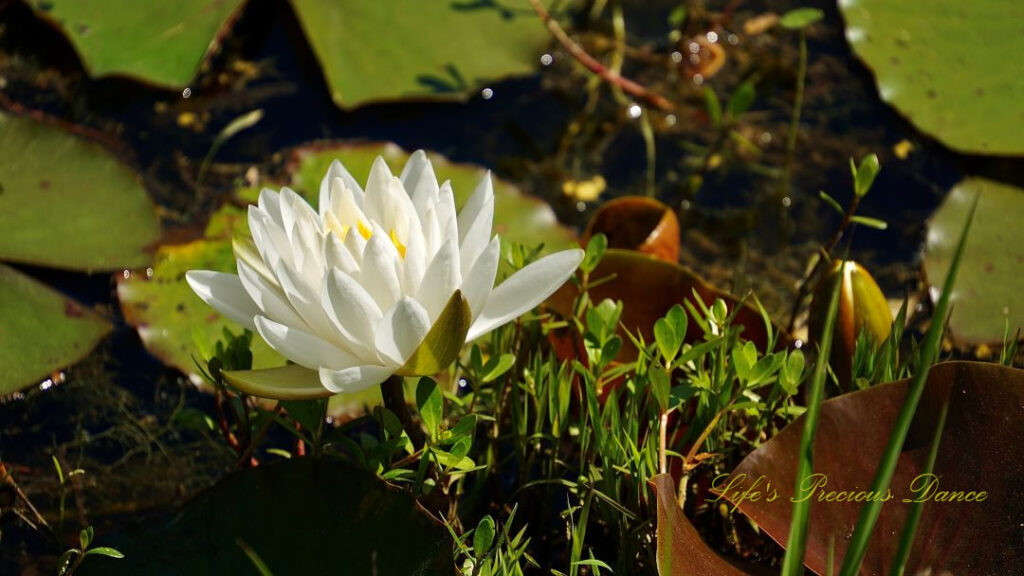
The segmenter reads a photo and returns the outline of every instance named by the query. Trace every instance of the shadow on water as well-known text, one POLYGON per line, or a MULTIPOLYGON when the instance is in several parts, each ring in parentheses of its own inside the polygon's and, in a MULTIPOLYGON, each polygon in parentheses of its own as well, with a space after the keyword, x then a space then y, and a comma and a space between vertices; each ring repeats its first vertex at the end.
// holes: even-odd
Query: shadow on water
MULTIPOLYGON (((645 192, 647 157, 640 127, 602 87, 598 104, 583 116, 589 95, 583 78, 567 54, 551 46, 552 63, 536 75, 497 82, 465 101, 380 103, 345 111, 336 106, 309 45, 287 1, 250 2, 190 88, 190 96, 121 78, 89 79, 67 40, 20 1, 0 2, 0 67, 4 100, 102 132, 142 176, 171 229, 199 224, 247 168, 254 166, 271 175, 282 167, 281 150, 316 140, 390 140, 408 150, 427 147, 457 161, 481 164, 549 201, 563 220, 578 226, 594 208, 564 197, 562 183, 602 175, 607 183, 605 198, 645 192), (257 128, 240 133, 219 151, 207 182, 196 188, 195 173, 219 131, 235 118, 258 107, 265 113, 257 128), (587 128, 568 146, 567 130, 579 121, 587 128)), ((720 285, 738 290, 753 286, 773 310, 783 309, 808 256, 839 220, 816 200, 821 188, 845 202, 850 197, 849 157, 878 152, 884 168, 860 212, 889 221, 889 231, 857 230, 852 255, 874 267, 884 288, 894 295, 917 282, 917 261, 926 218, 961 174, 987 172, 998 178, 1022 179, 1012 162, 955 155, 917 131, 878 98, 870 72, 855 59, 844 39, 841 18, 832 2, 734 2, 732 20, 719 22, 726 31, 753 14, 811 4, 824 8, 827 17, 810 33, 807 90, 792 190, 786 191, 788 228, 780 229, 774 197, 777 182, 755 167, 781 165, 795 75, 796 38, 778 33, 743 39, 733 50, 729 67, 708 82, 723 98, 744 79, 757 78, 757 100, 741 127, 762 146, 756 162, 733 162, 708 173, 696 194, 685 182, 699 156, 692 145, 708 145, 710 131, 700 91, 667 57, 676 47, 667 38, 667 17, 678 1, 625 1, 629 43, 650 48, 628 59, 624 73, 661 91, 681 105, 672 115, 654 113, 656 195, 679 210, 684 232, 684 261, 720 285), (905 160, 897 159, 892 147, 907 139, 915 148, 905 160)), ((51 452, 89 470, 83 483, 93 509, 105 509, 113 517, 148 503, 139 489, 158 485, 148 504, 166 507, 217 477, 231 464, 231 455, 209 435, 182 429, 171 422, 185 405, 212 414, 212 402, 146 353, 136 334, 120 317, 111 276, 19 267, 112 318, 116 330, 89 359, 70 371, 58 393, 31 390, 24 399, 0 405, 0 459, 26 464, 20 476, 36 494, 54 494, 51 452)), ((440 93, 460 90, 467 82, 453 65, 420 81, 440 93)), ((502 1, 470 0, 452 3, 460 10, 511 10, 502 1)), ((708 22, 699 20, 686 34, 702 33, 708 22)), ((600 36, 607 26, 598 22, 591 28, 600 36)), ((729 2, 710 2, 720 12, 729 2)))

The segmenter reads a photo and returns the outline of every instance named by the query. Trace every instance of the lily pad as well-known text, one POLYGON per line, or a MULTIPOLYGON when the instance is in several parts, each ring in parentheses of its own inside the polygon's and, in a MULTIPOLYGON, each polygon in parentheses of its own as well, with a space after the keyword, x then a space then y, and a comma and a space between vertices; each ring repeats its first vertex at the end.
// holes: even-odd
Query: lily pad
POLYGON ((838 3, 847 23, 846 36, 855 51, 875 73, 880 97, 894 106, 920 129, 960 152, 1000 155, 1024 155, 1024 131, 1019 130, 1023 117, 1019 103, 1024 101, 1024 80, 1018 60, 1013 57, 1022 32, 1021 23, 1024 19, 1024 4, 1016 0, 933 0, 926 2, 894 2, 890 0, 843 0, 838 3))
POLYGON ((128 575, 217 574, 254 574, 258 571, 243 550, 243 546, 254 552, 273 574, 396 574, 425 576, 454 574, 450 537, 443 525, 427 515, 410 494, 391 488, 367 472, 339 462, 300 458, 263 465, 234 473, 188 503, 179 513, 162 519, 152 519, 136 529, 97 539, 96 545, 113 547, 124 553, 125 559, 92 558, 81 565, 80 574, 128 575))
POLYGON ((52 289, 9 267, 0 264, 0 367, 0 396, 16 392, 27 384, 37 382, 51 373, 79 360, 87 354, 110 329, 110 325, 95 313, 52 289))
POLYGON ((929 223, 925 252, 924 265, 932 293, 936 299, 947 274, 958 239, 975 196, 980 194, 978 205, 957 278, 955 290, 951 297, 952 309, 949 331, 954 340, 964 344, 1001 343, 1008 323, 1011 334, 1024 325, 1024 294, 1021 290, 1020 273, 1024 258, 1024 244, 1020 241, 1018 228, 1024 216, 1024 189, 980 178, 969 178, 957 184, 950 192, 929 223))
POLYGON ((748 573, 734 566, 709 548, 702 540, 698 532, 685 516, 675 497, 676 487, 672 475, 662 474, 652 478, 649 482, 656 494, 657 516, 657 554, 658 572, 660 576, 748 576, 748 573))
POLYGON ((158 240, 160 228, 152 203, 134 172, 100 145, 37 121, 0 113, 0 212, 0 259, 61 268, 90 271, 146 266, 152 258, 149 248, 158 240))
MULTIPOLYGON (((511 5, 492 2, 423 2, 419 0, 291 0, 291 5, 321 67, 336 104, 351 108, 369 102, 411 97, 439 99, 463 98, 481 88, 487 82, 534 71, 541 51, 551 38, 534 11, 526 3, 511 5)), ((242 0, 188 0, 170 3, 126 0, 33 0, 35 12, 62 28, 92 76, 125 75, 164 87, 181 88, 189 83, 219 44, 219 38, 245 8, 242 0)))
MULTIPOLYGON (((495 210, 494 231, 507 241, 533 246, 544 243, 546 253, 577 247, 575 232, 559 224, 551 207, 538 199, 524 194, 511 184, 494 178, 495 210)), ((302 147, 295 150, 289 167, 293 174, 291 184, 293 188, 315 203, 321 179, 334 159, 339 159, 358 182, 365 182, 375 159, 379 155, 386 160, 394 173, 398 174, 409 155, 396 145, 388 143, 370 143, 355 145, 331 145, 327 144, 302 147)), ((450 180, 458 207, 467 200, 487 171, 477 166, 450 162, 439 154, 427 153, 439 181, 450 180)))
MULTIPOLYGON (((1024 561, 1022 549, 1005 544, 1020 535, 1020 519, 1024 517, 1024 502, 1018 496, 1024 478, 1024 468, 1019 457, 1019 441, 1024 432, 1024 371, 998 365, 969 362, 952 362, 935 365, 930 372, 921 401, 890 486, 891 496, 884 504, 860 574, 888 574, 910 506, 904 499, 927 498, 906 569, 906 574, 1016 574, 1024 561), (948 401, 949 410, 933 472, 937 479, 925 497, 910 490, 930 485, 933 478, 918 479, 925 464, 942 406, 948 401)), ((805 560, 807 567, 824 575, 830 540, 834 541, 836 560, 842 558, 881 457, 909 388, 907 379, 836 397, 822 404, 814 451, 814 472, 823 475, 798 496, 813 498, 805 560)), ((727 478, 716 481, 715 487, 774 540, 784 545, 788 535, 804 419, 803 415, 749 456, 727 478)))
POLYGON ((291 0, 298 18, 322 67, 334 100, 339 106, 352 107, 369 102, 405 97, 424 98, 461 98, 476 91, 486 83, 510 75, 530 73, 536 69, 540 53, 550 40, 548 31, 527 3, 471 2, 424 2, 420 0, 348 0, 341 2, 326 0, 291 0))
MULTIPOLYGON (((231 245, 231 232, 234 226, 244 226, 243 212, 233 207, 225 207, 211 222, 210 229, 222 226, 219 233, 186 244, 161 246, 157 251, 151 273, 139 271, 119 277, 117 291, 126 322, 136 327, 147 350, 165 363, 187 373, 196 384, 202 383, 193 358, 201 361, 202 350, 212 350, 226 328, 237 334, 242 332, 242 327, 226 319, 199 299, 184 280, 185 271, 197 269, 235 272, 236 267, 231 245)), ((276 367, 285 365, 284 358, 271 349, 260 337, 252 340, 254 368, 276 367)))
POLYGON ((34 0, 33 5, 37 13, 61 27, 81 57, 89 73, 95 77, 115 74, 137 77, 154 84, 170 87, 181 87, 189 83, 198 71, 210 47, 216 45, 218 33, 243 2, 239 0, 187 0, 172 2, 140 2, 133 0, 34 0))

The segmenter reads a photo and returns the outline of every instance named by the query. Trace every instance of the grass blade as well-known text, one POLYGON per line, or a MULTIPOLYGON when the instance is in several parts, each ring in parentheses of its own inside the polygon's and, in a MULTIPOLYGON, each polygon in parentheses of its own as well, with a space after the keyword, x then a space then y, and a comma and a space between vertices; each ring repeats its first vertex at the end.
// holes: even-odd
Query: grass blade
MULTIPOLYGON (((924 506, 924 502, 915 498, 907 518, 900 540, 899 547, 894 557, 891 569, 890 576, 903 576, 914 540, 924 506)), ((937 456, 939 446, 945 423, 949 405, 948 398, 941 411, 936 431, 922 475, 928 475, 932 474, 937 456)))
MULTIPOLYGON (((799 456, 795 494, 800 492, 806 478, 812 474, 813 466, 813 445, 819 419, 824 387, 838 309, 841 282, 834 284, 822 333, 818 356, 810 384, 810 391, 799 456)), ((803 573, 803 561, 806 545, 811 499, 807 498, 794 503, 791 525, 781 572, 782 576, 796 576, 803 573)))
MULTIPOLYGON (((931 367, 938 357, 943 329, 948 314, 951 295, 979 197, 976 196, 969 211, 959 242, 928 330, 919 350, 918 372, 914 375, 907 396, 881 460, 870 490, 876 493, 884 493, 891 483, 902 447, 907 436, 931 367)), ((879 500, 869 500, 863 506, 843 561, 840 576, 855 576, 859 571, 866 553, 871 534, 879 517, 883 503, 879 500)))

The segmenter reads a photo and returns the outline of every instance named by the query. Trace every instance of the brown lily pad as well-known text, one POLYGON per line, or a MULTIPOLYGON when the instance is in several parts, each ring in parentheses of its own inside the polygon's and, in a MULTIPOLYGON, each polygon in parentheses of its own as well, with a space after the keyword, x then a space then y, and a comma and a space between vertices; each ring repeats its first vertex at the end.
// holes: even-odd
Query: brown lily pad
MULTIPOLYGON (((939 478, 928 495, 906 570, 906 574, 1016 574, 1024 563, 1024 552, 1019 545, 1024 508, 1019 491, 1024 482, 1024 465, 1020 458, 1019 443, 1024 431, 1024 371, 1003 366, 970 362, 948 362, 932 367, 919 408, 890 486, 891 496, 882 510, 860 574, 888 574, 911 503, 903 500, 915 498, 911 485, 921 475, 943 403, 949 401, 949 411, 933 473, 939 478)), ((841 561, 882 454, 909 388, 909 380, 900 380, 823 402, 813 455, 817 482, 828 482, 814 489, 805 564, 818 574, 824 574, 830 539, 834 539, 836 563, 841 561)), ((729 478, 715 483, 719 491, 779 544, 786 541, 790 523, 798 457, 804 421, 803 416, 747 457, 729 478), (742 495, 757 482, 746 497, 742 495)), ((917 490, 930 482, 919 478, 917 490)), ((800 498, 812 491, 801 491, 800 498)))
POLYGON ((735 567, 708 547, 701 539, 697 531, 682 512, 675 497, 675 482, 670 474, 662 474, 652 478, 649 482, 657 497, 657 551, 658 573, 662 576, 748 576, 748 572, 735 567))
MULTIPOLYGON (((676 263, 659 260, 651 256, 630 250, 608 249, 599 265, 590 275, 594 282, 603 281, 588 291, 594 303, 604 299, 621 300, 624 304, 620 324, 635 334, 638 330, 647 342, 653 342, 653 326, 656 320, 662 317, 675 305, 694 301, 694 291, 708 307, 718 298, 724 299, 731 311, 739 306, 733 321, 734 325, 744 325, 743 337, 754 342, 762 351, 767 345, 768 339, 764 319, 755 308, 724 292, 715 289, 690 270, 676 263)), ((578 286, 568 282, 547 302, 556 312, 568 317, 572 311, 572 303, 578 294, 578 286)), ((704 333, 696 322, 689 322, 684 341, 692 343, 700 340, 704 333)), ((624 338, 624 354, 635 356, 636 352, 628 338, 624 338)))

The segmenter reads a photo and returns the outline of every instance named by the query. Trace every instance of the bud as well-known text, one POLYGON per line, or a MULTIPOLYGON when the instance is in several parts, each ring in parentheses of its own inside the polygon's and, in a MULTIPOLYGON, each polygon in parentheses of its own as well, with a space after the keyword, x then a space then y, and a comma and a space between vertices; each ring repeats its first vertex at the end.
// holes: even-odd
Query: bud
POLYGON ((819 282, 815 290, 809 313, 809 333, 812 342, 820 342, 822 329, 825 323, 829 299, 836 282, 842 282, 831 352, 831 365, 843 389, 849 389, 851 381, 852 360, 859 334, 863 331, 876 349, 889 335, 893 319, 888 303, 873 277, 858 263, 851 261, 836 261, 828 272, 819 282))
POLYGON ((592 236, 603 233, 607 238, 607 248, 633 250, 648 254, 656 258, 673 263, 678 261, 680 241, 680 226, 678 218, 671 208, 660 202, 651 198, 635 196, 626 196, 609 201, 602 205, 593 216, 588 224, 582 240, 585 245, 592 236))

